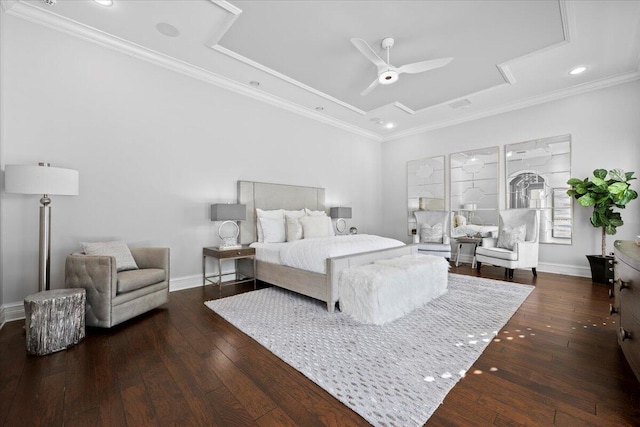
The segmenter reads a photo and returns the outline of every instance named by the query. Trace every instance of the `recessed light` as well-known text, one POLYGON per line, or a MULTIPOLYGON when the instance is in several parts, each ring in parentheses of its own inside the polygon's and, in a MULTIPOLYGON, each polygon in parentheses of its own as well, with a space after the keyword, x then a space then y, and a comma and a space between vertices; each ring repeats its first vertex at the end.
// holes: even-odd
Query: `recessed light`
POLYGON ((253 86, 260 86, 260 82, 256 81, 250 81, 249 84, 253 86))
POLYGON ((583 66, 580 66, 573 69, 568 73, 571 75, 577 75, 582 73, 587 70, 587 67, 583 66))
POLYGON ((164 35, 168 37, 177 37, 180 35, 180 31, 177 28, 170 24, 163 22, 159 22, 156 26, 157 31, 164 35))
POLYGON ((93 0, 97 3, 102 6, 108 7, 113 5, 113 0, 93 0))
POLYGON ((315 110, 320 111, 320 112, 324 110, 324 107, 320 106, 316 107, 315 106, 315 110))
POLYGON ((386 122, 388 123, 384 124, 384 128, 389 129, 393 129, 396 125, 395 123, 391 122, 386 122))

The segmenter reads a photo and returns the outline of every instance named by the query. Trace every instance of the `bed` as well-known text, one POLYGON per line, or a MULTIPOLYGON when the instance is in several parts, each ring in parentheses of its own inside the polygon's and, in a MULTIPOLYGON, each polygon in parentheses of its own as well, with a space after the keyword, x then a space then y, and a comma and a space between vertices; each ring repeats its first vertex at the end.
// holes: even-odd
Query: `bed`
MULTIPOLYGON (((346 268, 368 264, 378 260, 398 257, 404 255, 417 253, 417 245, 404 245, 395 247, 340 256, 330 257, 324 260, 325 265, 324 272, 311 271, 270 262, 267 257, 256 261, 256 279, 326 302, 329 313, 333 312, 336 303, 339 299, 338 282, 340 271, 346 268)), ((305 208, 316 211, 325 211, 325 192, 324 188, 298 186, 247 181, 238 181, 238 202, 247 206, 247 221, 240 221, 240 243, 251 244, 257 241, 256 222, 257 224, 256 209, 271 210, 277 209, 296 210, 305 208)), ((240 263, 239 268, 242 273, 250 274, 251 266, 240 263)))

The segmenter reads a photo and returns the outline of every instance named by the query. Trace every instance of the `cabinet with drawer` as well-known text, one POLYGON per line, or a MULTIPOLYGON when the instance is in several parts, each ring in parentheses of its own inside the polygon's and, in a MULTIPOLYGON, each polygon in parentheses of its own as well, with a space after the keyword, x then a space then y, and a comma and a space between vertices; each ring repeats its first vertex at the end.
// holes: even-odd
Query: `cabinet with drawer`
POLYGON ((619 316, 618 342, 636 377, 640 380, 640 247, 632 241, 619 241, 614 242, 615 252, 615 259, 614 304, 614 308, 619 316))

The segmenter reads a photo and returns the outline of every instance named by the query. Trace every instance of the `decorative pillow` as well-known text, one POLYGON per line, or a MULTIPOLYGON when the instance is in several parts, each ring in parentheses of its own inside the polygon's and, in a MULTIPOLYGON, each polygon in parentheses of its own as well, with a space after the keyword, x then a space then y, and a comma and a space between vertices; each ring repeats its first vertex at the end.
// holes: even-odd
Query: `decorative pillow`
POLYGON ((285 242, 286 240, 285 224, 284 219, 276 218, 263 217, 259 218, 259 222, 262 227, 263 233, 263 243, 278 243, 285 242))
POLYGON ((286 217, 286 241, 289 242, 302 239, 303 237, 303 228, 299 218, 286 217))
POLYGON ((423 224, 420 231, 420 242, 425 243, 443 243, 443 228, 441 223, 431 226, 427 224, 423 224))
POLYGON ((498 238, 497 247, 513 250, 516 244, 516 243, 525 241, 526 231, 526 224, 521 225, 513 228, 504 227, 500 230, 498 238))
POLYGON ((303 236, 305 239, 309 238, 326 237, 330 236, 329 231, 327 224, 331 225, 331 221, 329 217, 325 215, 326 216, 306 216, 299 219, 300 223, 303 229, 303 236))
POLYGON ((256 213, 258 219, 257 222, 257 235, 259 243, 264 241, 263 231, 260 219, 264 217, 265 218, 274 218, 281 219, 284 228, 284 210, 280 209, 276 210, 264 210, 257 208, 256 213))
MULTIPOLYGON (((307 216, 311 216, 328 217, 325 211, 316 210, 312 210, 305 208, 305 212, 307 216)), ((327 221, 328 227, 328 236, 333 236, 335 235, 335 231, 333 225, 331 221, 327 221)))
POLYGON ((88 255, 99 256, 111 256, 115 257, 117 271, 134 270, 139 269, 126 243, 119 241, 114 241, 112 242, 96 242, 92 243, 86 242, 80 242, 81 246, 84 253, 88 255))

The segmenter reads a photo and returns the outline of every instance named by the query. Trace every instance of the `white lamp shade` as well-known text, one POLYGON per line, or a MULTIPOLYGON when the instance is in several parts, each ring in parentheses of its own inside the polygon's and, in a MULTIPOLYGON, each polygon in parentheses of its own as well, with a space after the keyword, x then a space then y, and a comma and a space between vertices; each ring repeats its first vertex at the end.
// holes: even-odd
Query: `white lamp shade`
POLYGON ((75 170, 37 165, 6 165, 5 170, 5 191, 8 193, 50 195, 70 195, 74 196, 79 194, 79 172, 75 170))

